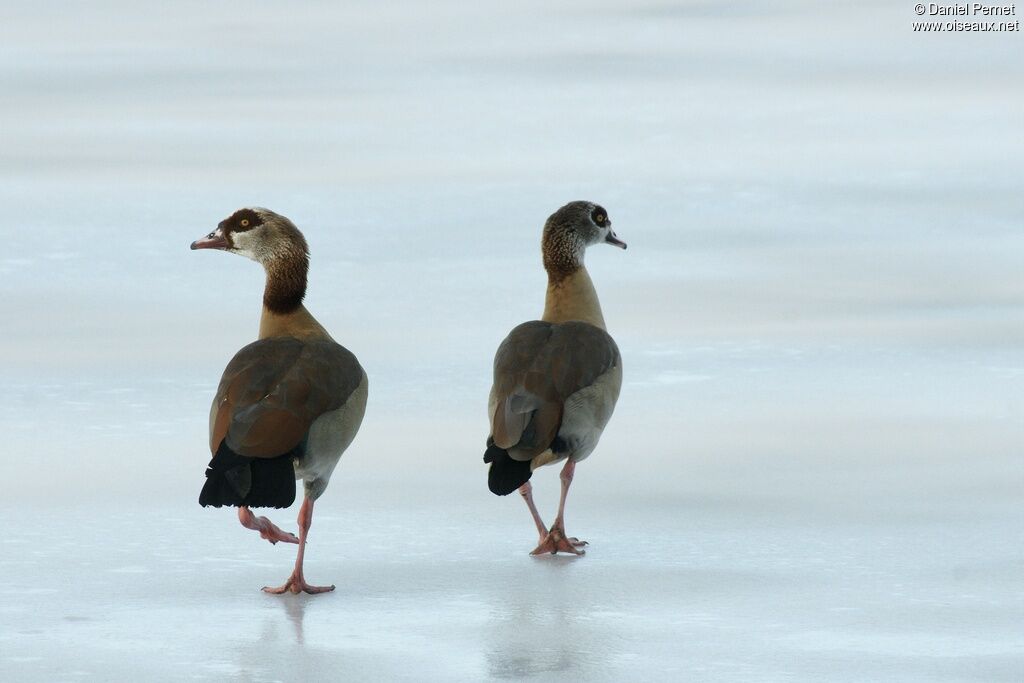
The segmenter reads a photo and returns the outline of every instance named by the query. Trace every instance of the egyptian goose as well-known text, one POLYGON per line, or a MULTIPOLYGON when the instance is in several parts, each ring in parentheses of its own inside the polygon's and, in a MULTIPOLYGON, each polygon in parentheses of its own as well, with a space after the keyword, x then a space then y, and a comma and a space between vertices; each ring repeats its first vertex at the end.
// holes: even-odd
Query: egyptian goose
POLYGON ((334 586, 309 586, 303 575, 304 548, 312 519, 314 502, 324 493, 334 468, 361 426, 367 398, 367 376, 354 355, 335 341, 302 304, 307 284, 309 252, 305 238, 289 219, 263 208, 242 208, 220 223, 216 230, 190 244, 192 249, 217 249, 246 256, 264 266, 266 278, 258 340, 240 349, 225 368, 210 413, 210 447, 213 454, 199 500, 201 506, 236 506, 241 523, 275 545, 279 541, 299 544, 293 573, 282 586, 262 589, 270 593, 318 593, 333 590, 334 586), (295 500, 297 478, 304 481, 304 499, 298 515, 299 537, 282 530, 265 517, 254 516, 252 507, 288 508, 295 500))
POLYGON ((590 202, 572 201, 547 218, 542 237, 543 263, 549 277, 542 320, 527 322, 515 327, 498 347, 494 362, 494 378, 489 400, 491 431, 483 461, 490 464, 487 486, 500 497, 518 489, 525 500, 541 538, 531 554, 566 552, 582 556, 586 542, 566 535, 564 528, 564 507, 576 464, 588 456, 594 449, 611 416, 620 391, 622 376, 620 352, 606 328, 597 294, 583 262, 586 247, 603 242, 625 249, 627 245, 616 237, 605 209, 590 202), (529 480, 536 468, 566 460, 561 472, 561 495, 556 519, 550 529, 545 526, 535 506, 529 480))

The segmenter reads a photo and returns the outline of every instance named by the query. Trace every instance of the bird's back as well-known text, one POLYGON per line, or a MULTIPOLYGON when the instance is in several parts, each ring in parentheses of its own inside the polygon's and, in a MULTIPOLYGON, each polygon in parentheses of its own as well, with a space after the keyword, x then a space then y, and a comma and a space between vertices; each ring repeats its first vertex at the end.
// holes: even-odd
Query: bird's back
MULTIPOLYGON (((342 408, 364 382, 366 375, 353 354, 330 339, 302 340, 290 337, 260 339, 244 347, 232 358, 224 372, 210 413, 210 447, 214 455, 200 499, 200 504, 287 507, 295 498, 295 462, 303 460, 311 428, 318 419, 342 408)), ((354 435, 328 432, 330 443, 320 449, 320 456, 326 451, 336 460, 354 435)))
POLYGON ((249 457, 272 458, 292 450, 302 441, 314 421, 322 415, 343 406, 363 378, 363 370, 353 354, 332 340, 299 340, 288 336, 258 340, 242 348, 232 359, 225 370, 211 409, 211 450, 215 452, 224 438, 235 453, 249 457))
POLYGON ((490 400, 492 436, 495 445, 508 451, 514 460, 528 460, 547 450, 558 435, 567 408, 586 409, 572 398, 597 384, 610 373, 619 379, 609 387, 617 398, 621 373, 615 373, 621 362, 618 346, 607 332, 589 323, 574 321, 559 323, 532 321, 517 326, 500 345, 494 360, 494 380, 490 400))

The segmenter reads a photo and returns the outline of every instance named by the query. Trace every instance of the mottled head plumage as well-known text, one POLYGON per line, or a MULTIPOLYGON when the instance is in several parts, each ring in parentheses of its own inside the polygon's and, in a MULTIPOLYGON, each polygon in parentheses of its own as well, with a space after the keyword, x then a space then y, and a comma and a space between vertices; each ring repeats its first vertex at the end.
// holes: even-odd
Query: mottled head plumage
POLYGON ((545 268, 552 279, 558 280, 576 271, 583 265, 585 250, 589 246, 603 242, 625 248, 625 243, 618 240, 611 228, 612 224, 607 212, 603 207, 592 202, 584 201, 573 201, 560 208, 549 217, 545 225, 542 238, 542 251, 545 268))
POLYGON ((303 235, 289 219, 265 208, 253 207, 239 209, 217 226, 229 244, 228 250, 250 258, 266 266, 272 262, 283 259, 299 259, 308 260, 308 246, 303 235))

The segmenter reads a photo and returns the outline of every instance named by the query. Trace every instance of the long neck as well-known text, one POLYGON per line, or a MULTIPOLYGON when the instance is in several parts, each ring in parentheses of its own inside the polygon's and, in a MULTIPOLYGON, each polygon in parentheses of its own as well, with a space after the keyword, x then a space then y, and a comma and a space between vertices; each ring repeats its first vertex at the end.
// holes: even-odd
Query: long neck
POLYGON ((290 336, 301 338, 329 337, 328 333, 302 305, 307 283, 308 259, 305 254, 297 252, 291 256, 275 259, 265 264, 266 282, 263 299, 263 309, 260 322, 259 337, 290 336))
POLYGON ((606 328, 597 293, 585 267, 581 264, 573 272, 566 274, 549 272, 549 280, 546 293, 545 306, 542 320, 555 323, 573 320, 587 322, 605 330, 606 328))
POLYGON ((277 314, 286 314, 300 307, 306 291, 308 267, 308 256, 298 251, 294 251, 265 262, 266 281, 263 299, 264 307, 277 314))

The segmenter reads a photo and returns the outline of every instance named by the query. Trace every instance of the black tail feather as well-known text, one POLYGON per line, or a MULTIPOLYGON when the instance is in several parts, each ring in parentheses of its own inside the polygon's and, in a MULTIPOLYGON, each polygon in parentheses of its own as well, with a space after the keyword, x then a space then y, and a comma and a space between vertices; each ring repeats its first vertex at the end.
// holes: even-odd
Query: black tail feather
POLYGON ((229 448, 225 438, 205 472, 207 478, 199 497, 200 506, 236 506, 287 508, 294 502, 296 494, 295 475, 293 463, 294 454, 290 453, 274 458, 254 458, 238 455, 229 448))
POLYGON ((484 455, 484 462, 491 464, 488 475, 488 486, 490 491, 495 494, 501 496, 507 495, 515 491, 529 480, 532 475, 530 461, 518 461, 511 458, 506 450, 497 447, 489 437, 487 450, 484 455))

